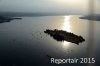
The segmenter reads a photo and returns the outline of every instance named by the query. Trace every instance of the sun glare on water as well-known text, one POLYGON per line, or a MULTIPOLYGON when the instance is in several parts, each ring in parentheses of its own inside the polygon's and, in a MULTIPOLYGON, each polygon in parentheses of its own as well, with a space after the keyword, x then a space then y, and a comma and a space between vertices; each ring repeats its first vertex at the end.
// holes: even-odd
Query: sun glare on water
POLYGON ((71 32, 71 28, 70 21, 70 16, 66 16, 64 17, 64 21, 63 30, 64 30, 68 32, 71 32))
MULTIPOLYGON (((62 29, 68 32, 71 32, 71 27, 70 20, 71 16, 65 16, 64 19, 63 28, 62 29)), ((65 41, 63 43, 63 47, 66 48, 69 46, 69 42, 65 41)))

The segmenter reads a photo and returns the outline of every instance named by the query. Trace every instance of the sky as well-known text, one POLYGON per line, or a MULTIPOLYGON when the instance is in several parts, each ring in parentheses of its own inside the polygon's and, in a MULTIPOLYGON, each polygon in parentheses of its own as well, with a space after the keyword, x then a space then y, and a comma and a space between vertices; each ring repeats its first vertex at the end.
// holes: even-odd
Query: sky
MULTIPOLYGON (((83 14, 88 12, 89 10, 89 4, 88 0, 0 0, 0 11, 13 12, 24 12, 39 13, 67 13, 65 14, 70 13, 77 13, 75 14, 82 13, 83 14)), ((98 13, 100 12, 100 6, 99 3, 100 5, 100 0, 95 0, 95 12, 98 13)))

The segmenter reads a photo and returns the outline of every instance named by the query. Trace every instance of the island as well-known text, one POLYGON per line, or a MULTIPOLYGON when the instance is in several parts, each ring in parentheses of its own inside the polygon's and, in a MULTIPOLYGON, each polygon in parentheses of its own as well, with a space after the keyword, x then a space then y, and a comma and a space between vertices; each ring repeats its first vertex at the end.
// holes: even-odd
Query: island
POLYGON ((78 45, 80 44, 78 43, 81 43, 86 40, 81 36, 76 35, 70 32, 68 32, 63 30, 53 29, 55 30, 45 29, 47 30, 43 32, 51 36, 52 37, 54 37, 52 38, 58 41, 66 41, 74 43, 78 45))
POLYGON ((83 17, 79 17, 80 19, 84 19, 96 21, 100 21, 100 14, 96 15, 88 15, 83 17))
POLYGON ((14 17, 2 16, 0 16, 0 23, 8 22, 12 22, 11 21, 16 19, 19 20, 23 18, 14 17))

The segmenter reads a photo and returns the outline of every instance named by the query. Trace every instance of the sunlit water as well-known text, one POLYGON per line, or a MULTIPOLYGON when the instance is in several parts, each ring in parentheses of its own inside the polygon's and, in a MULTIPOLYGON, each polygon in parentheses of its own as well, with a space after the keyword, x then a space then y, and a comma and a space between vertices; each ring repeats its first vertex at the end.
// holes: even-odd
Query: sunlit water
MULTIPOLYGON (((63 27, 62 30, 64 30, 68 32, 71 32, 71 26, 70 22, 71 16, 65 16, 64 19, 63 27)), ((70 42, 64 41, 63 43, 62 41, 63 47, 64 49, 68 48, 70 44, 70 42)))
MULTIPOLYGON (((35 66, 33 65, 39 66, 43 65, 48 66, 54 65, 55 66, 54 64, 49 64, 50 60, 47 56, 48 55, 55 58, 74 58, 87 57, 87 53, 88 35, 88 24, 89 24, 88 20, 79 19, 79 16, 75 15, 72 15, 68 16, 50 16, 32 17, 23 17, 23 19, 21 20, 15 20, 11 22, 7 23, 1 23, 0 26, 0 64, 4 64, 2 63, 16 65, 21 65, 26 66, 24 65, 30 66, 28 65, 35 66), (47 29, 57 29, 61 30, 61 29, 66 31, 74 33, 74 34, 83 36, 83 39, 84 37, 86 41, 77 45, 73 43, 65 41, 63 42, 58 42, 48 35, 47 35, 43 32, 47 29)), ((100 25, 99 26, 100 22, 95 21, 95 37, 96 50, 95 54, 98 59, 100 54, 98 50, 100 45, 99 46, 100 40, 99 42, 100 33, 100 29, 98 29, 100 25)), ((87 66, 85 65, 83 64, 83 66, 87 66)), ((63 65, 66 66, 67 64, 63 65)), ((79 66, 81 65, 76 65, 79 66)))

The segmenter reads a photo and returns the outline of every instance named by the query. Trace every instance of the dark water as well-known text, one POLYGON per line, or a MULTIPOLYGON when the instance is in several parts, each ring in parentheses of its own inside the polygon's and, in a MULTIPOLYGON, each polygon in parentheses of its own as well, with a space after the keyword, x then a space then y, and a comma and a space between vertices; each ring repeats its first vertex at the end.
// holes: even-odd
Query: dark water
MULTIPOLYGON (((15 20, 8 23, 4 23, 0 24, 0 62, 1 66, 55 66, 58 64, 51 64, 50 58, 48 56, 55 58, 82 58, 87 57, 87 53, 88 35, 89 30, 88 27, 89 23, 88 20, 80 19, 79 20, 79 16, 75 15, 70 15, 72 16, 50 16, 32 17, 23 17, 23 19, 21 20, 15 20), (47 29, 60 29, 71 32, 77 35, 80 35, 85 38, 86 41, 77 45, 76 44, 65 41, 63 42, 58 42, 50 37, 43 32, 47 29)), ((94 34, 95 41, 94 39, 95 45, 95 51, 96 65, 94 66, 99 66, 100 58, 99 43, 100 43, 99 39, 100 35, 99 36, 100 32, 99 25, 100 27, 100 21, 95 21, 94 24, 95 28, 94 26, 95 31, 94 34)), ((60 66, 67 66, 65 65, 72 66, 87 66, 87 64, 60 64, 60 66)))

